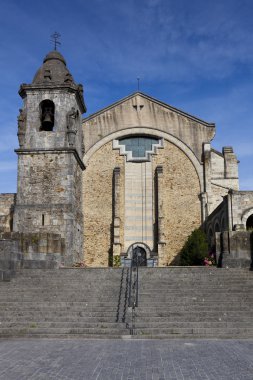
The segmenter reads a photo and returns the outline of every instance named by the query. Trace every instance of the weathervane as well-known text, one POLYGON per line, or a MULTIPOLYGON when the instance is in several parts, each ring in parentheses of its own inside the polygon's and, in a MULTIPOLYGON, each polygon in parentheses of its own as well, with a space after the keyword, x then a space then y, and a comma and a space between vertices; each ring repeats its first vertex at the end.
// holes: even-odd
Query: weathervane
POLYGON ((62 36, 57 32, 55 32, 55 33, 51 35, 51 42, 55 43, 54 44, 54 50, 57 50, 57 45, 61 45, 60 41, 59 43, 59 38, 62 36))

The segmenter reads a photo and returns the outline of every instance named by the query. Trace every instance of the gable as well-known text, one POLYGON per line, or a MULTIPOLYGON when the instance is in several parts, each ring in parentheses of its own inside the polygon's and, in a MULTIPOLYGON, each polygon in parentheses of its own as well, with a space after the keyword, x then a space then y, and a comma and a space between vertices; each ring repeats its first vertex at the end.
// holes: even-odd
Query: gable
POLYGON ((124 134, 124 130, 131 128, 138 128, 138 132, 141 127, 153 129, 157 130, 157 135, 159 138, 159 131, 167 133, 175 137, 185 144, 193 151, 197 158, 201 161, 202 149, 203 142, 210 142, 214 136, 215 132, 215 125, 204 121, 141 93, 136 93, 90 116, 83 121, 84 140, 86 152, 97 142, 103 138, 117 131, 122 131, 122 137, 124 134))

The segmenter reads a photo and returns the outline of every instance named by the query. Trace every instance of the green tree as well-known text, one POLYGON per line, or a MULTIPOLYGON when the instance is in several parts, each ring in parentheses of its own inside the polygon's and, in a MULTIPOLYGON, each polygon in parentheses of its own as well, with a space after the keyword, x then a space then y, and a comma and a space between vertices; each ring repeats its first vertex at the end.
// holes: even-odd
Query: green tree
POLYGON ((208 245, 206 236, 204 232, 200 229, 195 229, 188 238, 183 247, 180 253, 180 264, 183 266, 199 265, 203 265, 203 261, 206 256, 208 256, 208 245))

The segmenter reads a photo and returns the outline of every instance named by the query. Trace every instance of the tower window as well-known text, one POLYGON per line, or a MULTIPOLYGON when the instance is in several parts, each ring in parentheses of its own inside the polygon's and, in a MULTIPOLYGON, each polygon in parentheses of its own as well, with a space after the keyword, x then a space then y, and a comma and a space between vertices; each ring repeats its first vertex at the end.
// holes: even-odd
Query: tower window
POLYGON ((47 99, 47 100, 42 101, 40 104, 40 113, 41 125, 40 130, 43 131, 53 131, 54 123, 55 106, 53 102, 52 101, 47 99))

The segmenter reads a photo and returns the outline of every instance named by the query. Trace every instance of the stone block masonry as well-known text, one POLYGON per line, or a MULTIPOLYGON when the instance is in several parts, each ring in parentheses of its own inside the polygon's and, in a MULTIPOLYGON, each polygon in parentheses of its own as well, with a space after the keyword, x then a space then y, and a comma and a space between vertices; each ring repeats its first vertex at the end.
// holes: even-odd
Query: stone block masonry
POLYGON ((10 279, 21 266, 22 256, 20 244, 20 241, 11 239, 11 236, 7 236, 10 238, 4 238, 0 235, 0 281, 3 280, 10 279))
POLYGON ((0 194, 0 232, 9 232, 12 230, 13 220, 13 215, 14 207, 16 196, 16 194, 8 193, 4 194, 0 194))
POLYGON ((66 152, 57 151, 49 152, 38 151, 30 152, 19 152, 19 175, 17 201, 15 206, 14 225, 14 231, 18 231, 22 233, 44 233, 50 230, 51 233, 59 234, 66 240, 66 257, 64 258, 65 264, 70 264, 74 261, 80 261, 82 258, 82 236, 79 232, 82 228, 83 219, 80 207, 82 194, 81 183, 81 169, 74 155, 71 151, 66 150, 66 152))
POLYGON ((185 154, 174 145, 167 141, 164 141, 164 149, 159 150, 157 155, 153 157, 153 174, 155 179, 155 170, 157 166, 163 166, 163 185, 160 189, 160 195, 163 206, 163 238, 166 243, 163 248, 163 255, 159 259, 159 266, 165 266, 169 264, 178 262, 177 256, 190 233, 201 224, 201 207, 199 195, 200 195, 200 186, 197 174, 192 164, 185 154))
MULTIPOLYGON (((108 266, 109 260, 109 256, 112 256, 113 240, 113 174, 115 166, 120 168, 120 198, 119 202, 121 206, 118 217, 122 222, 124 219, 124 176, 125 171, 124 162, 124 157, 120 156, 117 151, 112 150, 112 141, 103 146, 91 157, 83 174, 83 190, 84 236, 84 255, 86 265, 95 267, 98 266, 104 267, 108 266)), ((120 245, 123 246, 124 232, 124 223, 121 223, 120 234, 120 245)))

